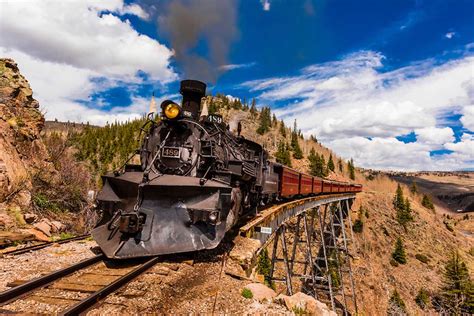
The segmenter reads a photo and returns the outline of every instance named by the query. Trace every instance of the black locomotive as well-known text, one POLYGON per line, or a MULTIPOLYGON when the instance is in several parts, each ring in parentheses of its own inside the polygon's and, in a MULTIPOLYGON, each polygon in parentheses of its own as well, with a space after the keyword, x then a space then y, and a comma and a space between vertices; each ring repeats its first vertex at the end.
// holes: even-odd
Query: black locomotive
POLYGON ((97 197, 97 209, 102 217, 92 232, 93 237, 106 255, 111 258, 125 258, 184 252, 216 247, 227 232, 244 213, 254 213, 258 205, 267 203, 275 199, 322 193, 357 191, 362 188, 308 176, 268 160, 267 152, 258 144, 240 136, 240 127, 236 136, 229 131, 221 116, 201 110, 201 99, 205 96, 206 85, 200 81, 184 80, 179 88, 183 98, 181 106, 168 99, 161 103, 161 121, 148 120, 145 135, 139 152, 141 165, 126 165, 122 170, 103 176, 103 187, 97 197))

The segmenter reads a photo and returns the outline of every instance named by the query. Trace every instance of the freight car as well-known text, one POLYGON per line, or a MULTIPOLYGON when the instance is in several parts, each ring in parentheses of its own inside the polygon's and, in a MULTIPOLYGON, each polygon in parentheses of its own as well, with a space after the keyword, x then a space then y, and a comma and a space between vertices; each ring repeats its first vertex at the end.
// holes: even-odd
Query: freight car
POLYGON ((119 170, 102 176, 103 186, 97 197, 97 211, 101 216, 91 235, 109 258, 126 258, 175 253, 214 248, 219 244, 227 231, 233 227, 242 216, 256 213, 259 206, 285 200, 320 194, 334 194, 342 192, 361 192, 362 186, 310 176, 270 160, 268 154, 260 145, 241 136, 239 128, 236 136, 230 131, 220 115, 206 113, 201 107, 201 99, 205 96, 206 85, 200 81, 184 80, 179 87, 183 98, 181 106, 168 99, 161 103, 161 117, 157 121, 152 114, 142 129, 145 133, 139 151, 140 165, 127 164, 119 170))

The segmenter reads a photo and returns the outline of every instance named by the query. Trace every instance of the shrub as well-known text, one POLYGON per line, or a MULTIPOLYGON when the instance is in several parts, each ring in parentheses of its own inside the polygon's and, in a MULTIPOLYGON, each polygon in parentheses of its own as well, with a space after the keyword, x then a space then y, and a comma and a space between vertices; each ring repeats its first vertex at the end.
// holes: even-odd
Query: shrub
POLYGON ((249 299, 253 298, 253 293, 251 292, 252 291, 246 288, 243 288, 241 292, 241 294, 244 298, 249 299))
POLYGON ((388 308, 387 311, 387 315, 406 315, 406 307, 405 303, 397 291, 398 290, 394 290, 389 300, 388 308))
POLYGON ((395 248, 392 254, 392 258, 397 262, 401 264, 405 264, 407 262, 406 258, 406 254, 405 252, 403 243, 401 238, 399 237, 396 242, 395 247, 395 248))
POLYGON ((429 295, 428 291, 425 288, 421 287, 415 299, 416 304, 422 309, 424 310, 428 305, 429 301, 429 295))
POLYGON ((62 240, 71 238, 75 237, 75 235, 71 233, 65 232, 61 232, 59 238, 59 240, 62 240))
POLYGON ((424 207, 433 211, 435 210, 435 208, 430 197, 429 196, 425 194, 426 195, 423 195, 422 201, 421 203, 424 207))
POLYGON ((268 252, 266 248, 259 254, 259 255, 257 259, 257 266, 256 268, 257 272, 264 276, 264 280, 265 284, 266 285, 271 288, 275 287, 271 279, 271 261, 268 255, 268 252))
POLYGON ((306 315, 307 313, 307 311, 302 307, 298 306, 294 306, 292 309, 292 310, 295 316, 296 315, 306 315))
POLYGON ((352 228, 354 232, 358 233, 362 233, 363 229, 363 223, 361 219, 356 219, 354 223, 352 228))
POLYGON ((416 253, 415 258, 418 260, 423 263, 427 264, 429 262, 429 258, 426 256, 422 254, 417 254, 416 253))
POLYGON ((449 231, 454 232, 454 229, 452 225, 449 221, 444 221, 442 222, 446 225, 445 226, 449 231))
POLYGON ((416 194, 418 191, 418 189, 415 181, 413 181, 411 186, 410 189, 410 190, 412 194, 416 194))

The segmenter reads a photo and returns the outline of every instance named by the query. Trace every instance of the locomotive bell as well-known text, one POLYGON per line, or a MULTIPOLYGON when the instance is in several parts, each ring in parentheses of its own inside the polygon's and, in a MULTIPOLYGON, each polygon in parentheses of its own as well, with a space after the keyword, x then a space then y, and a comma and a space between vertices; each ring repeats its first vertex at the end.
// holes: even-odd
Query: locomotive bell
POLYGON ((201 102, 202 97, 204 97, 206 92, 206 84, 200 81, 194 80, 183 80, 180 84, 180 92, 183 97, 182 102, 182 109, 184 114, 190 116, 194 119, 199 119, 199 115, 201 102))

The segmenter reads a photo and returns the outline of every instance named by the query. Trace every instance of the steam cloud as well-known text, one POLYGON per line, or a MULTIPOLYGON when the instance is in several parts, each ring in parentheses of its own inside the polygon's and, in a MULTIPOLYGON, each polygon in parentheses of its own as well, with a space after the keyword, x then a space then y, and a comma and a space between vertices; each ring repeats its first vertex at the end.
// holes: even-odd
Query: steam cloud
POLYGON ((214 83, 222 71, 221 66, 227 64, 227 59, 231 44, 238 33, 236 25, 237 0, 175 0, 166 4, 159 14, 158 19, 158 31, 168 37, 175 52, 176 60, 183 70, 186 78, 195 79, 214 83), (195 50, 202 40, 207 44, 207 56, 199 55, 195 50))

